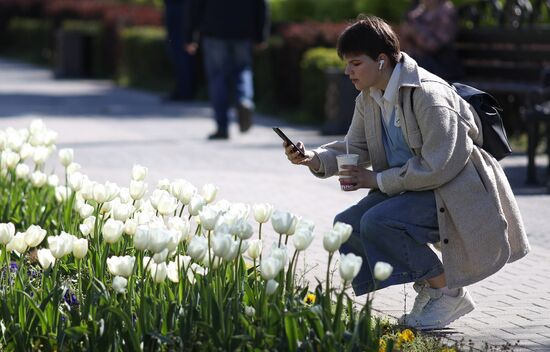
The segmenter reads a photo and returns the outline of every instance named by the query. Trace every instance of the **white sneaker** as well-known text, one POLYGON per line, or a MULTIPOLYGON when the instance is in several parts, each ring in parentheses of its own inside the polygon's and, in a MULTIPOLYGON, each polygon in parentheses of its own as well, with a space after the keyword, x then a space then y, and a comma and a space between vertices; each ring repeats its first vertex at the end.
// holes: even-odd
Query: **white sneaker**
POLYGON ((454 297, 442 294, 441 290, 429 289, 427 291, 430 297, 429 301, 424 307, 421 312, 412 319, 407 319, 407 324, 420 330, 437 329, 442 328, 475 309, 475 304, 468 291, 464 288, 460 288, 458 296, 454 297))
POLYGON ((420 282, 416 282, 413 284, 413 288, 417 293, 413 306, 410 312, 402 315, 398 320, 398 323, 402 325, 411 325, 407 323, 410 321, 414 321, 415 317, 419 314, 430 299, 430 296, 428 292, 430 288, 426 281, 422 281, 420 282))

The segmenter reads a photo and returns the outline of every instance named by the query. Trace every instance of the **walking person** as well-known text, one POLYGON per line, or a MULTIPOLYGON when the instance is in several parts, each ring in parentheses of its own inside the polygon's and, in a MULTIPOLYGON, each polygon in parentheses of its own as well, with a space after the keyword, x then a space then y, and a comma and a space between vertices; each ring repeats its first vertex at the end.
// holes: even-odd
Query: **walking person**
POLYGON ((253 47, 261 47, 266 39, 268 32, 268 8, 265 0, 189 0, 191 5, 188 30, 186 32, 187 51, 192 54, 196 54, 200 35, 208 86, 209 96, 214 110, 217 128, 207 139, 229 139, 229 110, 233 93, 236 104, 240 132, 247 132, 252 124, 252 113, 254 109, 254 99, 252 65, 253 61, 252 54, 253 47))
POLYGON ((175 85, 173 90, 166 98, 167 101, 187 101, 193 99, 195 90, 195 58, 186 51, 184 36, 186 15, 185 17, 186 3, 190 0, 164 0, 165 8, 165 17, 164 17, 169 55, 174 69, 175 77, 175 85))
MULTIPOLYGON (((363 267, 351 285, 358 296, 388 286, 412 282, 418 294, 411 311, 399 320, 404 324, 421 329, 442 328, 476 308, 475 303, 465 287, 481 280, 496 272, 507 263, 521 258, 528 253, 529 247, 520 213, 509 183, 499 163, 483 149, 479 118, 475 112, 444 80, 420 67, 411 57, 401 51, 397 36, 388 24, 375 16, 364 16, 347 28, 339 37, 337 49, 346 64, 345 72, 359 91, 351 124, 345 138, 350 152, 359 155, 359 166, 349 166, 339 173, 344 190, 361 192, 371 189, 362 200, 336 216, 335 220, 350 224, 353 229, 352 237, 339 249, 343 253, 353 253, 363 258, 363 267), (390 263, 394 268, 391 277, 377 284, 372 276, 373 265, 379 261, 390 263), (441 259, 429 245, 437 243, 441 246, 441 259)), ((315 176, 324 178, 338 174, 336 156, 346 153, 346 142, 336 141, 312 150, 306 150, 302 142, 296 143, 304 155, 285 143, 285 152, 291 163, 307 166, 315 176)))

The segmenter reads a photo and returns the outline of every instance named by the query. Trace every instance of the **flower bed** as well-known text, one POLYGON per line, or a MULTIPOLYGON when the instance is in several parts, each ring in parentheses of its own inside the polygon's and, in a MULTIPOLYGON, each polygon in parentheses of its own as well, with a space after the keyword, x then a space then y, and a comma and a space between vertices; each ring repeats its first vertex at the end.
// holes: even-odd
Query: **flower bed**
MULTIPOLYGON (((343 285, 331 285, 332 257, 351 232, 350 225, 338 223, 322 239, 329 258, 326 280, 313 288, 297 279, 298 258, 304 255, 314 236, 314 223, 292 214, 275 210, 268 204, 249 205, 215 200, 218 188, 209 184, 199 189, 184 180, 161 180, 148 195, 147 168, 135 165, 127 188, 110 182, 97 183, 80 173, 71 149, 59 149, 58 156, 64 171, 61 182, 56 174, 47 174, 45 165, 55 150, 56 133, 46 128, 42 121, 34 120, 28 129, 0 131, 0 268, 0 323, 1 327, 0 350, 7 351, 51 350, 169 351, 176 350, 281 350, 288 351, 347 350, 392 351, 431 345, 435 351, 442 347, 434 340, 416 336, 411 330, 392 327, 370 314, 371 298, 364 307, 356 307, 345 289, 361 267, 361 259, 352 254, 341 256, 337 266, 343 285), (267 250, 261 229, 270 222, 279 239, 267 250)), ((391 274, 391 266, 377 262, 374 275, 381 281, 391 274)))

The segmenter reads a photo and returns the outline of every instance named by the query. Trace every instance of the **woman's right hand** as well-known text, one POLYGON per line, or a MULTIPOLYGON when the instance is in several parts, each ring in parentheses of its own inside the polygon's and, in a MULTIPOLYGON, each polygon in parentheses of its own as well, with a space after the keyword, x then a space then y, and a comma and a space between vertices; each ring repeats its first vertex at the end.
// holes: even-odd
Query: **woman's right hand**
POLYGON ((304 165, 309 167, 315 170, 318 170, 320 166, 320 161, 317 155, 311 151, 305 150, 304 145, 300 140, 296 145, 303 152, 305 156, 301 155, 299 151, 295 149, 293 145, 282 142, 285 149, 285 153, 290 162, 297 165, 304 165))

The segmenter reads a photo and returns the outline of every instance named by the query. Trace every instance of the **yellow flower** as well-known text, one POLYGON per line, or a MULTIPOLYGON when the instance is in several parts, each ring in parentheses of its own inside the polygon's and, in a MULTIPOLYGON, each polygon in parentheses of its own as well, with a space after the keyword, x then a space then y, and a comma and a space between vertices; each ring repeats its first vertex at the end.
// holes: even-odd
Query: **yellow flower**
POLYGON ((399 342, 411 342, 414 340, 415 336, 413 332, 409 329, 406 329, 399 333, 399 342))
POLYGON ((379 348, 378 352, 386 352, 386 341, 382 339, 380 339, 379 344, 379 348))
POLYGON ((316 298, 315 294, 312 293, 308 293, 304 299, 304 302, 307 304, 311 304, 315 303, 316 298))

